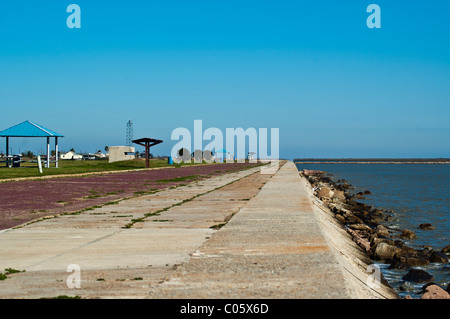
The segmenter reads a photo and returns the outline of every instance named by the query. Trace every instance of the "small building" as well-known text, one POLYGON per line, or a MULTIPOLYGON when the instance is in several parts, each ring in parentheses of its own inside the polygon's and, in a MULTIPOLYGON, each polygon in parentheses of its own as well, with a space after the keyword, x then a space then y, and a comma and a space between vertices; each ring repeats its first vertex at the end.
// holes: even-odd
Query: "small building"
POLYGON ((61 152, 60 155, 60 159, 63 160, 72 160, 74 155, 75 155, 75 152, 71 151, 67 152, 61 152))
POLYGON ((83 159, 83 156, 72 151, 71 151, 64 153, 65 152, 60 153, 59 159, 60 158, 62 160, 79 160, 83 159))
POLYGON ((135 159, 135 149, 134 147, 124 146, 110 146, 109 149, 109 163, 120 161, 129 160, 131 160, 135 159))

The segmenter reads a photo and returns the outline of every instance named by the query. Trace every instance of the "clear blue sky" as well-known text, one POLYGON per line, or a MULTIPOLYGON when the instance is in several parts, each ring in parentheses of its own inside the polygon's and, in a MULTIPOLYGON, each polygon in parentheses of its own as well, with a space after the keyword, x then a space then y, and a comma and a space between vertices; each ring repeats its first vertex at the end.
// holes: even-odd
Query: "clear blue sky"
MULTIPOLYGON (((313 1, 182 0, 178 1, 24 0, 0 2, 0 131, 28 119, 65 135, 60 144, 62 151, 73 147, 78 151, 93 152, 107 145, 124 145, 127 120, 134 122, 134 138, 149 137, 163 139, 164 143, 151 150, 156 155, 168 155, 175 142, 170 140, 171 131, 179 126, 193 130, 194 119, 203 120, 203 127, 231 127, 280 128, 280 156, 284 158, 309 157, 450 157, 450 1, 383 1, 377 0, 313 1), (66 6, 76 2, 81 8, 81 29, 68 29, 66 6), (368 29, 366 7, 373 2, 381 7, 381 29, 368 29)), ((14 152, 45 149, 45 140, 14 140, 10 141, 14 152)), ((4 138, 0 138, 0 151, 5 151, 4 138)))

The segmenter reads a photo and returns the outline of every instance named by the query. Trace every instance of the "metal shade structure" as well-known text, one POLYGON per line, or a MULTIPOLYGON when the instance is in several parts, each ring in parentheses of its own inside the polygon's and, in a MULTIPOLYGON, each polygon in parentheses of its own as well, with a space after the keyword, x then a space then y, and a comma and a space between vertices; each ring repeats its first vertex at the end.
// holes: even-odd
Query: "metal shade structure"
POLYGON ((131 141, 134 143, 145 147, 146 159, 146 168, 149 168, 149 161, 150 147, 154 146, 158 144, 163 143, 163 141, 161 140, 149 138, 140 138, 142 139, 138 139, 131 141))
POLYGON ((50 138, 55 138, 56 167, 58 167, 58 138, 64 136, 33 122, 27 120, 21 123, 4 130, 0 132, 0 137, 6 137, 6 156, 9 157, 9 138, 14 137, 23 137, 28 138, 43 137, 47 139, 47 157, 46 168, 50 167, 50 138))

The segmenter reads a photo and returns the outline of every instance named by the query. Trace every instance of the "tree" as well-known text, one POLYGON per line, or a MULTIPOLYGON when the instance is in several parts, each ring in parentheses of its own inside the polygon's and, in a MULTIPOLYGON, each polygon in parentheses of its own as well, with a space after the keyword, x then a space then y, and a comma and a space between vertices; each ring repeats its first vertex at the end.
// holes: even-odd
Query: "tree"
POLYGON ((34 156, 33 152, 32 151, 28 151, 24 153, 24 156, 28 158, 33 158, 34 156))

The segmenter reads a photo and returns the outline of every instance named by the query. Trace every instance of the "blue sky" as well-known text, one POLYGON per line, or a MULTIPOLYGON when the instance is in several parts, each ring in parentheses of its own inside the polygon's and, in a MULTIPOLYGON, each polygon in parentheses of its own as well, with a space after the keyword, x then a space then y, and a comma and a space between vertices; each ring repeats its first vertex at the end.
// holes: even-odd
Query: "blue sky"
MULTIPOLYGON (((65 135, 59 144, 62 150, 74 148, 78 151, 93 152, 107 145, 124 145, 127 120, 134 122, 134 138, 149 137, 165 140, 151 151, 156 155, 168 155, 177 141, 170 141, 171 131, 178 127, 185 127, 193 131, 194 120, 203 120, 203 127, 234 128, 280 128, 280 156, 284 158, 309 157, 450 157, 450 24, 448 20, 450 5, 448 1, 323 1, 196 1, 141 1, 25 0, 0 2, 0 131, 28 119, 65 135), (81 29, 68 29, 66 7, 73 2, 81 7, 81 29), (381 29, 368 29, 366 7, 373 2, 381 7, 381 29)), ((45 149, 45 141, 12 139, 13 152, 45 149)), ((4 138, 0 138, 0 151, 5 151, 4 138)))

